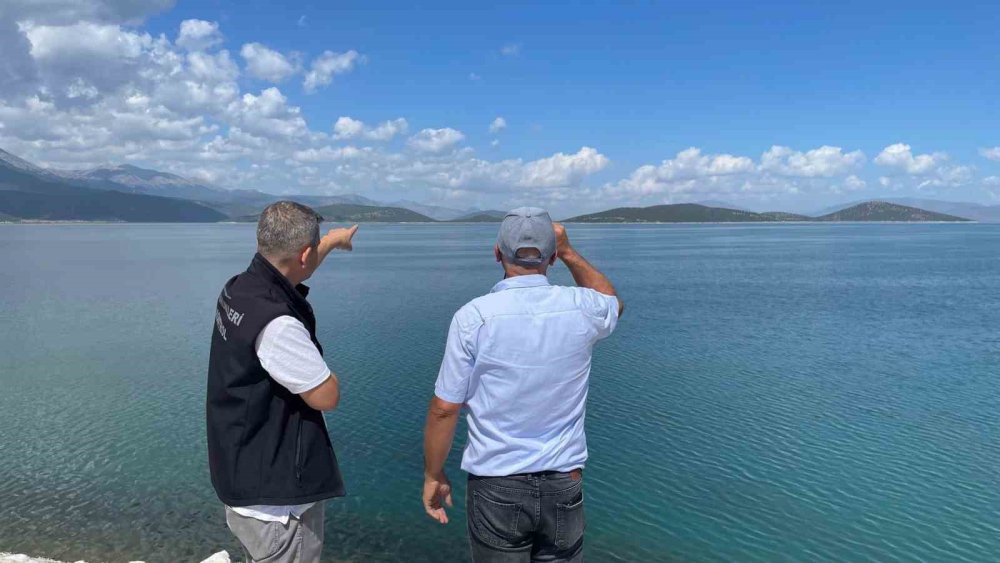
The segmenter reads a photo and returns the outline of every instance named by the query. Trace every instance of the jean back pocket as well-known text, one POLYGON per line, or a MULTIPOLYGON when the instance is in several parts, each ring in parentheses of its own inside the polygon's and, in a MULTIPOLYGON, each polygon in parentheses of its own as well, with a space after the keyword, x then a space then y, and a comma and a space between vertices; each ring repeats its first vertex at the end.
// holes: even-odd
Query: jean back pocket
POLYGON ((582 486, 578 494, 568 502, 556 504, 556 545, 559 549, 566 550, 578 544, 583 538, 586 525, 584 513, 584 502, 582 486))
POLYGON ((487 544, 500 547, 515 547, 521 535, 518 531, 518 526, 521 510, 520 505, 516 503, 506 503, 493 500, 478 491, 474 491, 472 496, 473 500, 472 515, 473 532, 477 539, 487 544))

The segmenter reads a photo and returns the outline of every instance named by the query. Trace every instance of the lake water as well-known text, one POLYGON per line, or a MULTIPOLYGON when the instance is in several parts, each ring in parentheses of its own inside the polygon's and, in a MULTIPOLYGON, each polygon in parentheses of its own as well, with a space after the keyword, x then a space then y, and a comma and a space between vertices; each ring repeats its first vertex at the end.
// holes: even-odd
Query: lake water
MULTIPOLYGON (((587 474, 588 558, 593 561, 761 561, 852 560, 996 561, 1000 553, 1000 225, 810 225, 570 226, 571 240, 616 283, 628 306, 615 335, 596 349, 587 424, 591 456, 587 474)), ((220 548, 238 552, 209 482, 204 435, 205 371, 215 300, 223 280, 246 267, 255 242, 252 225, 0 225, 0 549, 68 560, 194 562, 220 548)), ((343 381, 342 407, 327 416, 350 494, 327 506, 327 558, 360 561, 466 561, 463 476, 458 469, 460 444, 451 452, 450 475, 460 490, 451 525, 440 527, 426 518, 420 505, 422 424, 452 313, 466 301, 489 290, 501 275, 491 256, 495 225, 362 225, 354 254, 335 254, 309 284, 328 361, 343 381)), ((557 283, 571 282, 561 264, 552 275, 557 283)))

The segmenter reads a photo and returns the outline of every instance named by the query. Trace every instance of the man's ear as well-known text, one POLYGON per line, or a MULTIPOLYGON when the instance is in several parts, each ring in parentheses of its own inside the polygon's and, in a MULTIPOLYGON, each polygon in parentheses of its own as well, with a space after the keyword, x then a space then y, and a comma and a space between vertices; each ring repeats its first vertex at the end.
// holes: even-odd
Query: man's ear
POLYGON ((498 245, 495 245, 494 250, 495 258, 498 263, 502 262, 502 255, 500 249, 498 245))
POLYGON ((548 262, 548 263, 551 267, 556 261, 558 253, 556 252, 554 253, 553 253, 548 262))
POLYGON ((300 254, 300 266, 303 268, 307 268, 309 263, 310 256, 315 250, 311 245, 307 245, 300 254))

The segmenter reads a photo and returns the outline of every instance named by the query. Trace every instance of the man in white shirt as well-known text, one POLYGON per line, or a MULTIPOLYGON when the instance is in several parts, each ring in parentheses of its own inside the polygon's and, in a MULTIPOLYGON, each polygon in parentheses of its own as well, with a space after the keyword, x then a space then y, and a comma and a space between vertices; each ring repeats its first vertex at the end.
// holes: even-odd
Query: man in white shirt
POLYGON ((206 417, 212 482, 226 509, 227 524, 242 545, 249 559, 256 563, 318 563, 323 548, 324 500, 344 495, 344 487, 322 412, 336 408, 340 397, 338 379, 326 365, 316 333, 316 319, 306 297, 310 289, 303 284, 335 248, 350 251, 357 227, 330 230, 322 239, 319 235, 320 217, 311 208, 287 200, 267 206, 259 220, 257 234, 258 251, 247 270, 227 281, 218 299, 209 365, 206 417))
POLYGON ((506 276, 489 294, 472 300, 454 315, 426 424, 424 503, 426 514, 443 524, 449 522, 443 505, 451 506, 451 486, 443 470, 462 406, 468 409, 468 440, 461 467, 468 473, 467 520, 473 559, 477 563, 545 561, 582 561, 584 527, 582 471, 588 456, 584 426, 593 345, 613 332, 624 306, 610 281, 572 248, 562 225, 552 223, 547 212, 537 208, 521 208, 509 212, 502 223, 494 253, 506 276), (545 275, 558 256, 569 269, 578 287, 552 286, 545 275))

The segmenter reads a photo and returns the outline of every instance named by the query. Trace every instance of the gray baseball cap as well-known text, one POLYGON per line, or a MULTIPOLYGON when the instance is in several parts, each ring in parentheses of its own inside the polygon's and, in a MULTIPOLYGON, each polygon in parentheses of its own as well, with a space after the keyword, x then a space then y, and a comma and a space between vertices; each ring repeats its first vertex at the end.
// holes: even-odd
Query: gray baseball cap
POLYGON ((547 211, 543 209, 534 207, 521 207, 508 212, 502 222, 499 231, 497 244, 504 258, 516 264, 529 267, 537 266, 548 261, 556 252, 556 241, 552 221, 547 211), (541 258, 518 258, 515 253, 522 248, 534 248, 540 252, 541 258))

